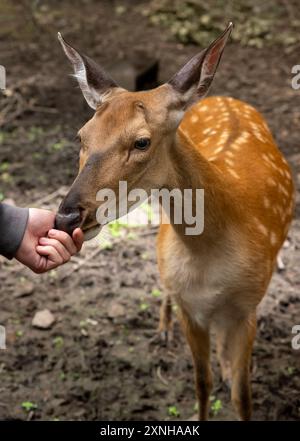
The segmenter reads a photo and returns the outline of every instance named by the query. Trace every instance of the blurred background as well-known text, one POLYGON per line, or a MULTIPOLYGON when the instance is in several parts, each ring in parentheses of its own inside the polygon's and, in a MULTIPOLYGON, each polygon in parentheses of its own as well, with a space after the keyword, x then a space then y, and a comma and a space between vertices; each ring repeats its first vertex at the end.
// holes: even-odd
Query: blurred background
MULTIPOLYGON (((299 146, 300 92, 291 87, 291 67, 299 63, 299 36, 300 12, 297 0, 238 1, 166 0, 138 1, 132 0, 18 1, 0 0, 0 64, 6 67, 6 89, 0 95, 0 199, 22 206, 37 206, 55 210, 76 174, 79 148, 75 140, 76 132, 92 114, 70 74, 71 68, 57 40, 58 30, 74 46, 106 67, 122 85, 141 88, 167 81, 185 61, 212 41, 231 19, 235 25, 210 94, 230 95, 254 105, 266 118, 281 149, 292 166, 297 192, 297 207, 292 230, 282 252, 285 269, 275 274, 266 299, 260 308, 258 332, 253 359, 254 420, 300 420, 300 352, 291 348, 292 327, 300 321, 299 271, 300 245, 300 150, 299 146)), ((0 352, 0 419, 86 420, 91 419, 130 420, 189 419, 196 413, 191 355, 175 321, 173 341, 167 345, 155 337, 162 294, 156 263, 155 250, 156 227, 131 228, 119 221, 110 224, 103 236, 86 245, 83 253, 70 264, 43 276, 35 276, 15 262, 0 257, 0 291, 1 301, 0 322, 7 329, 7 350, 0 352), (32 321, 41 310, 41 322, 32 321)), ((215 385, 211 399, 211 418, 230 420, 233 416, 227 391, 221 383, 219 371, 214 358, 215 385)))

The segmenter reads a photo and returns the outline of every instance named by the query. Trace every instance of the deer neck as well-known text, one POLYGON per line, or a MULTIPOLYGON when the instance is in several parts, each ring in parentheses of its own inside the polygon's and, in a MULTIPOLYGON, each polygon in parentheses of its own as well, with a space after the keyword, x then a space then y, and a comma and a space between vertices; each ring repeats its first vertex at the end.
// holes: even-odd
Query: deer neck
POLYGON ((186 235, 186 228, 190 226, 183 220, 182 224, 175 224, 171 216, 170 222, 178 237, 189 247, 198 248, 200 242, 202 247, 206 245, 209 248, 218 244, 220 239, 225 235, 229 225, 233 209, 231 199, 228 193, 221 171, 204 157, 183 131, 179 127, 170 150, 169 163, 169 170, 167 186, 169 190, 179 189, 183 192, 186 189, 192 189, 193 198, 192 196, 193 213, 195 213, 196 203, 196 189, 204 189, 204 231, 199 235, 186 235))

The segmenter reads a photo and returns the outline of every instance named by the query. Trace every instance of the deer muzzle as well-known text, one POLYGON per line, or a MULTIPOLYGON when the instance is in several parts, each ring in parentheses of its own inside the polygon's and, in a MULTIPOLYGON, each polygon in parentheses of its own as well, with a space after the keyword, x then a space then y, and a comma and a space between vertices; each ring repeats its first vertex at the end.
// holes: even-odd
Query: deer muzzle
POLYGON ((66 232, 67 232, 71 237, 74 230, 81 225, 81 213, 79 209, 74 209, 74 211, 68 212, 59 211, 56 215, 55 222, 55 228, 66 232))

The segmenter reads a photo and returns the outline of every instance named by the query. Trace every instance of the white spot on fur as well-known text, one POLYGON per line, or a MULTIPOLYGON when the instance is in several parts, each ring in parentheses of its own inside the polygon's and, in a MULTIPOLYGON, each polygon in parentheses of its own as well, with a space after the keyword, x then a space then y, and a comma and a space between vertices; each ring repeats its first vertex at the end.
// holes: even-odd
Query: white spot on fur
POLYGON ((278 240, 277 235, 276 236, 275 232, 272 231, 270 234, 270 241, 272 246, 275 246, 277 244, 278 240))
POLYGON ((283 194, 288 197, 289 196, 289 192, 283 185, 279 183, 278 186, 278 190, 283 194))
POLYGON ((215 155, 219 153, 223 150, 223 147, 219 147, 213 151, 214 156, 215 155))
POLYGON ((235 166, 234 165, 234 161, 230 160, 232 159, 227 159, 226 157, 225 162, 225 163, 231 167, 235 166))
POLYGON ((264 207, 268 209, 269 207, 270 209, 270 201, 265 195, 263 199, 264 207))
POLYGON ((240 177, 234 170, 229 168, 228 171, 234 178, 239 179, 240 179, 240 177))
POLYGON ((268 236, 268 230, 264 224, 256 217, 253 217, 253 221, 254 220, 256 224, 258 229, 263 235, 268 236))
POLYGON ((273 187, 276 186, 276 182, 272 177, 268 177, 266 183, 267 181, 267 184, 273 187))

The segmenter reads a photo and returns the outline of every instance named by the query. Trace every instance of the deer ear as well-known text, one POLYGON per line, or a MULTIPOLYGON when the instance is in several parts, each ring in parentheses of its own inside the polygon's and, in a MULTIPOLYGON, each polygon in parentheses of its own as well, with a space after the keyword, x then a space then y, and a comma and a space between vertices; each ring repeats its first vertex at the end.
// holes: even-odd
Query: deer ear
POLYGON ((184 107, 185 109, 192 104, 206 95, 212 82, 219 63, 224 49, 234 24, 230 22, 224 32, 207 48, 195 56, 176 73, 168 83, 175 91, 181 95, 180 99, 184 102, 184 107))
POLYGON ((66 55, 73 67, 75 76, 78 82, 84 96, 87 102, 91 108, 96 109, 98 105, 100 105, 103 100, 104 95, 108 93, 113 88, 119 87, 117 85, 103 69, 89 57, 82 55, 78 52, 63 39, 61 33, 58 33, 58 38, 66 55))

